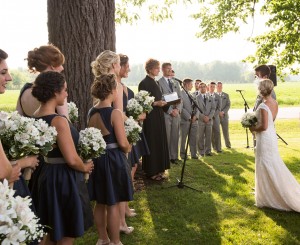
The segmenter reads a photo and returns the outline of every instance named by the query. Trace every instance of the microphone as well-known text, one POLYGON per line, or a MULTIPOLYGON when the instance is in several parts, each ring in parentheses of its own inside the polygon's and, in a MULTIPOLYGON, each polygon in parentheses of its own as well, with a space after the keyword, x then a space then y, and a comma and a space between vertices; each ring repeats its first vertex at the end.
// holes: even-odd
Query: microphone
POLYGON ((181 84, 182 84, 182 81, 181 80, 174 77, 171 79, 173 79, 181 84))
POLYGON ((236 90, 236 92, 241 92, 245 90, 243 90, 236 90))

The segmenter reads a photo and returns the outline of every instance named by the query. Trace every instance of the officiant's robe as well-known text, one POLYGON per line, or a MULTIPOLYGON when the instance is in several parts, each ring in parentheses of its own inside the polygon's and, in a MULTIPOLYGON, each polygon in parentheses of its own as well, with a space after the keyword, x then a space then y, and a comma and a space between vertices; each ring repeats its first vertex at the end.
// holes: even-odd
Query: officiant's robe
MULTIPOLYGON (((143 123, 143 128, 150 151, 150 155, 143 156, 142 161, 142 167, 147 176, 150 177, 157 174, 165 171, 165 170, 170 168, 170 163, 168 145, 167 141, 165 124, 164 117, 164 110, 160 107, 154 106, 152 111, 147 115, 143 123)), ((150 96, 154 96, 156 101, 162 100, 162 94, 160 89, 157 83, 154 79, 147 75, 140 83, 138 87, 138 91, 143 90, 150 92, 150 96)))

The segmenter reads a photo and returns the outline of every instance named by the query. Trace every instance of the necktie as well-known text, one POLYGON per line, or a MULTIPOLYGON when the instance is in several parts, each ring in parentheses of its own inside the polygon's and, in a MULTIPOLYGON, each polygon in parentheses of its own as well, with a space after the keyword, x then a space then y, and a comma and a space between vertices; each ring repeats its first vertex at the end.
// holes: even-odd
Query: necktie
POLYGON ((204 96, 204 103, 206 106, 206 96, 204 94, 203 98, 204 96))
POLYGON ((171 91, 173 92, 172 84, 170 79, 168 79, 168 84, 170 88, 171 91))

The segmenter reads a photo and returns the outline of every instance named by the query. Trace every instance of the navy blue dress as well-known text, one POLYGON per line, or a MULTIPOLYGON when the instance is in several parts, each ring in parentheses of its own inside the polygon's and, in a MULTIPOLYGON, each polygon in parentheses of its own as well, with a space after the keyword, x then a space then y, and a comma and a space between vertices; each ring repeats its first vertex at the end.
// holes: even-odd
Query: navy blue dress
MULTIPOLYGON (((69 167, 65 161, 59 147, 55 147, 52 151, 48 153, 45 163, 40 173, 38 180, 38 191, 37 195, 38 201, 37 212, 42 224, 48 226, 49 228, 47 232, 50 234, 50 239, 55 242, 60 240, 64 237, 79 237, 83 235, 85 230, 93 225, 93 216, 87 189, 84 179, 84 174, 69 167)), ((69 123, 71 132, 75 147, 78 143, 79 135, 78 131, 69 123)), ((60 115, 55 114, 39 117, 44 120, 50 125, 53 118, 60 115)))
POLYGON ((125 153, 118 147, 113 127, 111 124, 111 116, 113 109, 112 107, 100 108, 93 108, 88 112, 88 119, 96 113, 98 112, 106 128, 109 132, 109 134, 103 137, 107 145, 106 153, 97 158, 94 159, 94 169, 89 178, 88 187, 91 200, 95 200, 97 203, 110 206, 120 202, 129 201, 133 200, 133 187, 131 179, 130 170, 125 153))
MULTIPOLYGON (((132 150, 129 154, 128 157, 132 167, 134 167, 135 164, 139 163, 139 159, 143 156, 151 154, 150 153, 145 136, 143 132, 143 130, 140 134, 140 138, 142 138, 136 143, 137 144, 132 146, 132 150)), ((123 90, 123 111, 126 112, 126 108, 129 100, 133 98, 134 98, 134 93, 131 89, 127 87, 128 94, 128 98, 123 90)))

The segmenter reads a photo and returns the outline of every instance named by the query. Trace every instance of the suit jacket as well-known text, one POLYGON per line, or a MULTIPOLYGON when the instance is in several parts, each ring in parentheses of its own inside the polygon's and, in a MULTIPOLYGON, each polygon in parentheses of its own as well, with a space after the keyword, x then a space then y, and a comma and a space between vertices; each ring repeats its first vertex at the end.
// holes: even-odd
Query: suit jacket
POLYGON ((228 112, 230 108, 231 104, 229 96, 227 93, 222 92, 220 98, 221 96, 221 102, 220 111, 222 111, 226 114, 228 114, 228 112))
POLYGON ((208 116, 211 121, 215 113, 215 104, 213 99, 207 94, 205 94, 206 98, 206 103, 205 105, 204 100, 202 94, 201 94, 197 96, 196 100, 200 109, 201 109, 202 113, 200 111, 199 118, 199 123, 204 123, 203 121, 203 117, 206 116, 208 116))
MULTIPOLYGON (((172 79, 171 80, 172 91, 168 84, 165 78, 163 77, 162 77, 158 80, 158 84, 161 90, 162 94, 168 94, 173 92, 177 92, 178 97, 180 98, 182 97, 179 83, 176 81, 172 79)), ((167 113, 170 114, 173 109, 176 108, 180 111, 178 112, 181 113, 182 107, 182 101, 180 104, 176 105, 172 105, 168 107, 167 113)))
MULTIPOLYGON (((191 120, 191 115, 193 110, 192 105, 192 103, 190 99, 186 93, 185 91, 181 91, 182 97, 182 104, 181 119, 185 121, 189 121, 190 118, 191 120)), ((196 108, 194 108, 194 114, 198 119, 199 117, 199 110, 196 108)), ((193 100, 197 99, 191 94, 190 95, 195 99, 193 100)))
POLYGON ((221 97, 216 93, 212 93, 214 94, 210 95, 211 97, 214 101, 215 105, 215 109, 214 118, 217 117, 219 117, 219 113, 221 108, 221 97))

